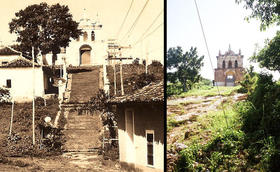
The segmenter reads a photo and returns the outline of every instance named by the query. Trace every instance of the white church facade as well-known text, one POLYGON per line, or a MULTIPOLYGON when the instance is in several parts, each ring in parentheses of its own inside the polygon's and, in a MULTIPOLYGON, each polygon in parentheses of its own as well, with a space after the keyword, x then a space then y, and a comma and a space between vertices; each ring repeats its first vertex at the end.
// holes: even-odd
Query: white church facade
MULTIPOLYGON (((106 39, 103 34, 102 29, 102 24, 96 21, 93 21, 85 17, 80 20, 78 29, 81 29, 82 33, 78 39, 71 39, 68 47, 61 49, 61 53, 57 55, 57 58, 55 62, 55 65, 78 66, 98 65, 102 65, 106 63, 107 55, 108 57, 107 49, 108 45, 106 39)), ((43 55, 43 59, 44 65, 52 65, 52 54, 43 55)))

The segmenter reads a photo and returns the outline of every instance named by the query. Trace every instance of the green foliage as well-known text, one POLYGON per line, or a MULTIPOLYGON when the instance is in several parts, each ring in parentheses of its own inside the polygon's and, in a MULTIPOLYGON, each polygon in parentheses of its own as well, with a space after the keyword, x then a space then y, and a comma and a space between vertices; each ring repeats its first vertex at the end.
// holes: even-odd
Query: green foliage
POLYGON ((17 40, 20 44, 21 49, 25 51, 30 57, 33 46, 35 50, 35 55, 38 54, 39 50, 44 54, 51 52, 53 53, 53 58, 56 58, 56 54, 60 53, 60 48, 69 46, 70 38, 76 39, 82 33, 78 28, 78 23, 72 20, 72 14, 70 14, 68 6, 56 4, 50 6, 46 3, 41 3, 28 6, 24 10, 20 10, 19 12, 15 13, 15 16, 9 24, 10 32, 18 35, 17 40))
POLYGON ((228 122, 228 128, 223 111, 214 111, 207 114, 207 115, 198 117, 197 122, 201 125, 197 126, 193 125, 192 126, 191 130, 197 130, 198 134, 189 137, 187 143, 185 140, 185 144, 187 144, 187 148, 181 151, 179 159, 177 163, 176 170, 179 171, 220 171, 224 170, 233 171, 239 171, 243 170, 244 163, 245 157, 242 157, 244 147, 243 143, 246 137, 243 131, 239 129, 240 118, 238 114, 231 106, 227 106, 225 110, 228 122))
POLYGON ((272 80, 272 75, 264 74, 259 74, 254 87, 249 95, 247 101, 238 103, 236 109, 240 115, 242 123, 241 129, 245 132, 247 136, 245 144, 249 154, 250 163, 255 165, 264 171, 276 171, 279 169, 280 153, 280 132, 279 134, 280 127, 279 123, 280 123, 280 85, 272 80))
POLYGON ((174 74, 168 74, 167 77, 167 81, 174 83, 175 83, 177 79, 182 83, 183 87, 183 91, 186 93, 187 89, 191 89, 193 84, 199 81, 200 77, 199 72, 202 66, 203 66, 203 62, 204 56, 199 57, 197 54, 197 49, 192 47, 191 48, 189 52, 188 51, 184 53, 181 47, 178 47, 174 48, 169 48, 168 52, 167 53, 167 68, 171 70, 175 70, 174 74))
POLYGON ((265 30, 266 28, 274 23, 276 23, 278 26, 280 23, 280 1, 278 0, 235 0, 238 4, 243 3, 244 3, 244 7, 247 9, 251 9, 251 15, 246 19, 248 20, 251 18, 256 18, 260 20, 261 22, 261 27, 260 25, 261 30, 265 30))
MULTIPOLYGON (((167 83, 167 91, 166 89, 167 95, 168 97, 174 95, 172 96, 177 96, 182 97, 186 95, 188 95, 201 90, 209 90, 213 88, 212 83, 210 80, 204 78, 200 78, 199 82, 193 84, 192 89, 190 90, 186 90, 189 92, 183 92, 183 85, 179 82, 173 82, 167 83), (193 93, 188 93, 191 92, 193 93)), ((167 73, 167 77, 171 78, 169 79, 175 78, 176 80, 176 77, 174 76, 175 77, 171 76, 176 74, 172 73, 167 73)), ((201 96, 203 96, 202 94, 201 96)))
POLYGON ((167 97, 174 95, 180 95, 178 94, 182 93, 183 87, 182 89, 182 84, 179 82, 175 82, 177 83, 172 84, 174 83, 167 83, 167 87, 166 91, 167 97))
POLYGON ((184 150, 180 152, 180 157, 176 167, 176 171, 223 171, 221 170, 237 171, 242 169, 243 163, 242 159, 238 159, 238 156, 240 156, 240 153, 243 148, 244 134, 242 131, 230 130, 225 130, 224 132, 216 135, 205 145, 197 144, 193 144, 188 147, 184 150))
POLYGON ((250 93, 251 95, 256 86, 258 78, 258 74, 254 72, 254 67, 252 66, 251 65, 249 69, 246 69, 246 74, 245 72, 244 78, 241 82, 240 80, 240 84, 242 87, 237 91, 240 93, 246 93, 250 95, 250 93))
POLYGON ((251 58, 254 60, 255 60, 260 63, 261 67, 264 67, 270 70, 276 71, 280 71, 280 58, 279 54, 280 50, 280 31, 277 31, 276 35, 272 40, 268 42, 264 48, 256 55, 251 58))
MULTIPOLYGON (((178 96, 180 97, 195 96, 218 96, 219 94, 217 87, 209 86, 205 85, 197 88, 194 88, 188 91, 188 92, 182 93, 178 96)), ((240 87, 241 86, 236 86, 234 87, 219 87, 219 90, 222 96, 227 96, 232 94, 237 91, 240 87)))
POLYGON ((279 55, 280 49, 280 32, 278 31, 277 30, 276 36, 270 41, 268 41, 268 42, 262 50, 252 57, 251 58, 251 59, 256 61, 259 62, 261 67, 264 67, 270 70, 276 71, 280 71, 280 59, 279 55))

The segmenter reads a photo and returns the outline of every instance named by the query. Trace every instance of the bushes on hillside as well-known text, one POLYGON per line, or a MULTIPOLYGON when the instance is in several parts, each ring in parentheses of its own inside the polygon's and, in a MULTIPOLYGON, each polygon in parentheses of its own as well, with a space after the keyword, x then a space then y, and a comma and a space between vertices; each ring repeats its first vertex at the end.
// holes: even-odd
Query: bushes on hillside
POLYGON ((51 117, 53 121, 54 120, 58 110, 58 99, 50 99, 46 101, 47 106, 44 106, 44 100, 37 97, 35 107, 35 136, 36 144, 34 147, 32 144, 32 103, 15 103, 14 110, 13 127, 12 131, 12 135, 8 136, 8 131, 10 123, 10 113, 11 105, 5 105, 1 106, 1 112, 4 112, 1 117, 1 120, 7 121, 0 129, 1 132, 3 133, 0 142, 0 154, 7 156, 27 156, 25 155, 39 156, 54 155, 61 154, 62 150, 62 145, 64 144, 65 138, 60 129, 51 128, 51 130, 49 139, 46 139, 40 150, 41 131, 44 125, 44 118, 47 116, 51 117))
POLYGON ((237 109, 242 119, 242 129, 247 135, 245 144, 248 151, 251 163, 259 166, 259 168, 265 171, 276 171, 280 168, 279 164, 280 158, 280 105, 280 84, 272 80, 272 75, 262 73, 257 75, 255 82, 250 82, 255 86, 248 85, 251 89, 251 91, 248 91, 248 100, 239 104, 237 109))

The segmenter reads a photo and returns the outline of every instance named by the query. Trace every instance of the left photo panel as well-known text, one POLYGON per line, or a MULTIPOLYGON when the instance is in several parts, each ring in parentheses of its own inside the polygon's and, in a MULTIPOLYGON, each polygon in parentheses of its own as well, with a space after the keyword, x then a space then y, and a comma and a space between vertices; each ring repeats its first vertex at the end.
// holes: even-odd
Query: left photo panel
POLYGON ((164 171, 165 123, 164 76, 164 27, 165 5, 163 0, 145 0, 141 1, 131 0, 111 1, 85 0, 77 1, 51 0, 47 1, 33 0, 28 1, 12 0, 1 4, 0 10, 1 20, 0 33, 0 170, 7 171, 106 171, 112 172, 125 171, 152 171, 159 172, 164 171))

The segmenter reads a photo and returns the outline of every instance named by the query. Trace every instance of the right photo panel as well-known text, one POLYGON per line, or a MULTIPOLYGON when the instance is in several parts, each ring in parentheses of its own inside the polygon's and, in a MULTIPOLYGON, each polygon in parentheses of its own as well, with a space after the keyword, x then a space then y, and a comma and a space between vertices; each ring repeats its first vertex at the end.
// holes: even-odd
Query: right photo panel
POLYGON ((279 77, 280 65, 280 32, 278 32, 280 23, 280 2, 275 0, 213 0, 209 1, 195 0, 167 0, 167 48, 166 52, 167 82, 166 92, 167 98, 167 131, 166 141, 167 145, 166 160, 167 171, 278 171, 280 167, 280 83, 279 77))

